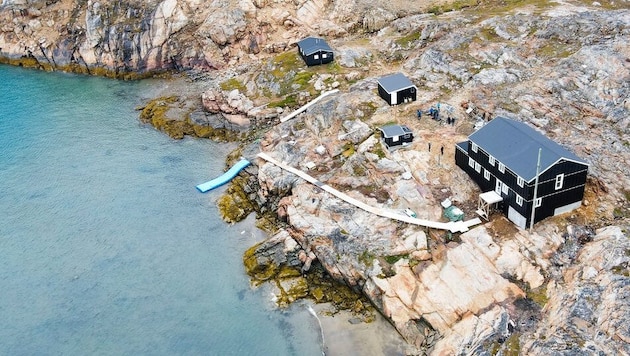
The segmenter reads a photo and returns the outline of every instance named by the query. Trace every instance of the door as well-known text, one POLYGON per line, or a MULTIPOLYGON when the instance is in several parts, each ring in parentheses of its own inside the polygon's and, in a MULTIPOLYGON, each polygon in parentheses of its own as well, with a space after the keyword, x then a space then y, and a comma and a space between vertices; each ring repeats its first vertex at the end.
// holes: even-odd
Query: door
POLYGON ((500 196, 501 196, 502 184, 502 182, 498 179, 496 179, 495 192, 496 193, 500 196))
POLYGON ((512 207, 510 206, 508 210, 508 219, 511 221, 521 229, 525 229, 526 227, 526 218, 519 213, 512 207))
POLYGON ((398 92, 394 92, 390 94, 391 101, 391 105, 396 105, 398 103, 397 100, 398 96, 398 92))

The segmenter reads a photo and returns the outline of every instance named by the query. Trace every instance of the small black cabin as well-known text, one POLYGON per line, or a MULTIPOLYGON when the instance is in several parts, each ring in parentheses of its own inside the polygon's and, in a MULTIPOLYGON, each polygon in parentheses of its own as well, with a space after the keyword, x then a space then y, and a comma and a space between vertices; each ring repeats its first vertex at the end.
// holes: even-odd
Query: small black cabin
POLYGON ((587 177, 588 163, 525 123, 502 117, 497 117, 470 135, 467 141, 456 144, 455 163, 470 175, 484 193, 480 194, 478 214, 487 219, 489 214, 489 206, 496 206, 514 223, 523 229, 547 217, 565 213, 581 206, 587 177), (537 167, 540 151, 540 168, 537 167))
POLYGON ((380 96, 390 105, 397 105, 397 104, 410 102, 416 100, 417 88, 406 76, 401 73, 397 73, 385 76, 378 79, 378 91, 380 96))
POLYGON ((408 127, 404 125, 398 125, 392 124, 380 128, 381 133, 382 133, 381 137, 388 149, 395 146, 404 146, 410 144, 413 140, 414 136, 412 131, 408 127))
POLYGON ((334 60, 334 52, 324 39, 313 37, 307 37, 297 43, 298 49, 301 56, 307 65, 311 66, 329 63, 334 60))

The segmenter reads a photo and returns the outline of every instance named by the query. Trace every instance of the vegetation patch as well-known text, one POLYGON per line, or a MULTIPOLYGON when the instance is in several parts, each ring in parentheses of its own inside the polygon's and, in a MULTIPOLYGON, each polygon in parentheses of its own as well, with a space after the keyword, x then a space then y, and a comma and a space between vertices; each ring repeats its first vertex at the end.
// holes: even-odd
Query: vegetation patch
POLYGON ((378 144, 377 144, 368 151, 376 155, 380 158, 378 159, 382 159, 386 157, 386 154, 382 147, 382 145, 378 144))
POLYGON ((576 52, 575 48, 567 44, 556 42, 550 40, 545 42, 543 46, 538 48, 536 51, 536 55, 539 57, 548 59, 552 58, 557 59, 567 58, 568 57, 576 52))
POLYGON ((367 172, 367 171, 366 167, 361 164, 356 164, 352 166, 354 176, 365 176, 367 172))
POLYGON ((372 267, 376 256, 372 253, 367 250, 364 250, 358 257, 358 261, 363 264, 367 267, 372 267))
POLYGON ((385 256, 384 258, 386 262, 392 265, 398 262, 401 259, 410 257, 406 254, 403 255, 397 255, 385 256))
POLYGON ((220 88, 225 91, 231 91, 235 89, 239 90, 242 94, 246 92, 246 88, 244 84, 236 78, 231 78, 219 84, 220 88))
POLYGON ((275 56, 272 60, 273 69, 271 73, 276 79, 280 79, 284 77, 286 73, 291 71, 295 72, 296 71, 303 66, 303 62, 299 55, 294 51, 288 51, 275 56))
POLYGON ((427 9, 427 12, 433 14, 438 15, 442 14, 446 12, 454 11, 458 11, 463 9, 477 6, 480 2, 477 0, 457 0, 450 3, 446 3, 432 6, 427 9))
POLYGON ((357 104, 357 109, 362 112, 362 118, 369 119, 375 113, 378 108, 378 107, 374 102, 370 101, 368 102, 363 102, 358 105, 357 104))
POLYGON ((383 203, 387 202, 390 198, 389 192, 381 187, 374 184, 370 185, 362 185, 354 189, 365 196, 370 197, 376 199, 378 203, 383 203))
POLYGON ((353 144, 350 142, 346 142, 343 147, 341 155, 346 158, 348 158, 354 154, 355 153, 355 149, 354 144, 353 144))
POLYGON ((395 43, 404 48, 409 48, 415 42, 419 40, 421 36, 421 31, 417 30, 399 38, 394 41, 395 43))
POLYGON ((526 290, 526 296, 529 300, 530 299, 541 307, 544 307, 548 301, 547 294, 547 286, 548 285, 544 284, 543 285, 539 287, 534 289, 530 289, 526 290))
POLYGON ((271 102, 267 105, 267 107, 274 108, 281 107, 279 108, 288 107, 292 107, 298 105, 297 94, 292 94, 284 97, 283 99, 271 102))
POLYGON ((225 194, 218 199, 217 204, 220 213, 223 220, 229 223, 233 223, 241 221, 247 217, 252 212, 256 211, 256 206, 248 196, 245 190, 248 180, 241 175, 237 175, 231 182, 225 194))
POLYGON ((276 302, 279 307, 286 307, 296 300, 307 298, 319 303, 331 303, 336 310, 349 310, 360 316, 366 323, 375 320, 375 310, 364 295, 355 291, 347 285, 333 279, 319 263, 313 263, 310 270, 304 274, 299 268, 286 265, 279 265, 263 261, 257 257, 257 251, 261 244, 257 244, 246 251, 243 256, 243 262, 247 273, 252 279, 253 285, 259 285, 266 282, 271 282, 275 284, 279 293, 276 302))
MULTIPOLYGON (((614 274, 620 275, 626 277, 630 277, 630 271, 628 268, 628 262, 625 262, 615 266, 611 269, 614 274)), ((629 251, 626 251, 626 255, 628 252, 629 251)))

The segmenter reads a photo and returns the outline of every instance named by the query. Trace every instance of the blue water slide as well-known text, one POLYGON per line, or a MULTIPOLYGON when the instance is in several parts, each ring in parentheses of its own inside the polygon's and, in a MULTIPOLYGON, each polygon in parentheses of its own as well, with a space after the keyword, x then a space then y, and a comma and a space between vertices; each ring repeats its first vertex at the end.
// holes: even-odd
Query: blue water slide
POLYGON ((208 191, 216 188, 228 182, 232 179, 243 169, 251 164, 247 159, 242 159, 238 162, 222 175, 207 182, 197 185, 196 187, 200 192, 204 193, 208 191))

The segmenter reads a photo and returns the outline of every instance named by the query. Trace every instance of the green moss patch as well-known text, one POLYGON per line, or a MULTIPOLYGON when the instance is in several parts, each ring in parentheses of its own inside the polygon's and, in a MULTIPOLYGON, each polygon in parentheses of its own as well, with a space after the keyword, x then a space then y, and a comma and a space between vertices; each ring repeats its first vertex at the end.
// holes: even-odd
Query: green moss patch
POLYGON ((546 59, 560 59, 568 57, 576 52, 575 48, 567 44, 563 43, 555 42, 551 40, 546 41, 544 45, 536 50, 537 56, 546 59))
POLYGON ((229 223, 233 223, 241 221, 247 217, 252 212, 256 211, 256 207, 250 199, 245 191, 245 187, 247 183, 247 178, 245 178, 241 175, 234 178, 226 191, 226 193, 219 198, 217 204, 220 213, 223 220, 229 223))
POLYGON ((540 307, 544 307, 546 304, 548 300, 547 295, 547 286, 548 285, 544 284, 543 285, 539 287, 534 289, 530 289, 526 291, 526 297, 530 299, 540 306, 540 307))
POLYGON ((330 303, 338 310, 350 310, 362 317, 363 321, 373 321, 375 316, 375 310, 365 296, 357 292, 348 286, 333 279, 319 263, 313 263, 310 270, 305 274, 298 268, 285 265, 279 265, 272 263, 270 259, 258 258, 256 253, 261 244, 257 244, 246 251, 243 256, 243 261, 247 274, 251 277, 253 285, 259 285, 266 282, 271 282, 275 284, 279 293, 276 303, 281 307, 285 307, 297 300, 307 298, 319 303, 330 303))
POLYGON ((225 91, 231 91, 235 89, 239 90, 242 93, 246 92, 246 88, 245 85, 236 78, 231 78, 219 84, 220 88, 225 91))
POLYGON ((409 48, 412 44, 420 39, 421 35, 421 31, 416 30, 402 37, 396 39, 394 42, 400 46, 404 48, 409 48))

